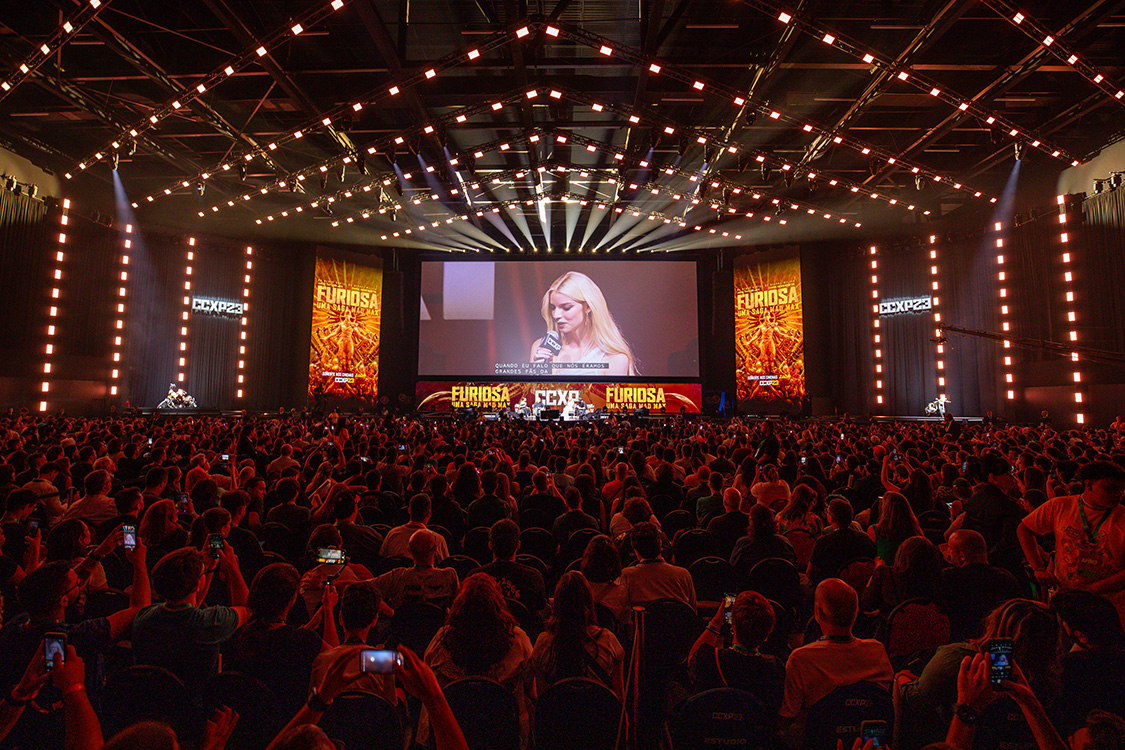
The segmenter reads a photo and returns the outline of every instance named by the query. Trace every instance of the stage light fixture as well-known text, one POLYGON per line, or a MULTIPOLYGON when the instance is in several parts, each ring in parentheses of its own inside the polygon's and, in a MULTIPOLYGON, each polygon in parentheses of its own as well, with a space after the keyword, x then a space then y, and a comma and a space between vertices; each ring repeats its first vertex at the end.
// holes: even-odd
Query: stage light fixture
POLYGON ((342 184, 345 180, 346 170, 346 164, 342 162, 339 166, 338 179, 342 184))
POLYGON ((768 183, 772 181, 773 174, 771 169, 767 164, 763 162, 761 166, 760 171, 761 177, 764 182, 768 183))
POLYGON ((200 197, 203 197, 205 193, 206 185, 202 180, 196 184, 196 189, 200 197))
POLYGON ((238 164, 238 173, 241 181, 246 181, 248 172, 247 166, 245 160, 240 160, 238 164))
POLYGON ((921 175, 915 175, 915 185, 916 191, 920 192, 923 191, 925 182, 921 175))
POLYGON ((320 174, 319 181, 319 186, 321 190, 325 190, 327 186, 327 174, 328 173, 324 172, 320 174))
POLYGON ((114 151, 111 155, 110 160, 111 168, 115 171, 119 170, 118 169, 120 159, 120 155, 118 151, 114 151))
POLYGON ((1016 161, 1022 161, 1024 154, 1024 144, 1018 141, 1014 143, 1014 153, 1016 161))

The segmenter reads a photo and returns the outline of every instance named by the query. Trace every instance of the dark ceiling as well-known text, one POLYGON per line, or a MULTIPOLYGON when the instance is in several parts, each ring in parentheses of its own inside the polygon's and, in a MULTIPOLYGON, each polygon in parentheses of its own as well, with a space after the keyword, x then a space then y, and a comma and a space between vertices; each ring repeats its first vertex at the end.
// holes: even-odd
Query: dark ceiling
POLYGON ((1025 163, 1049 172, 1088 158, 1121 135, 1125 0, 1039 0, 1016 7, 1006 0, 875 1, 769 0, 100 0, 39 0, 0 6, 0 54, 6 90, 0 91, 0 145, 65 178, 63 195, 107 206, 114 193, 111 160, 138 221, 184 231, 438 249, 666 250, 866 234, 928 221, 955 211, 985 212, 1006 187, 1018 143, 1025 163))

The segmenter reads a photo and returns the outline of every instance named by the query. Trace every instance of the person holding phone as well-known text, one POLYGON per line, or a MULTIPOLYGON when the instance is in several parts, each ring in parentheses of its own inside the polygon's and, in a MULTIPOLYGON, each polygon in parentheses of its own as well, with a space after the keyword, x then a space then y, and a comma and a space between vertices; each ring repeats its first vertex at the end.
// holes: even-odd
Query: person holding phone
POLYGON ((1060 629, 1056 619, 1044 604, 1026 599, 1014 599, 1004 603, 989 613, 980 636, 969 641, 949 644, 938 648, 919 676, 904 669, 894 677, 903 716, 909 718, 903 728, 906 739, 902 746, 920 746, 943 738, 947 726, 941 717, 952 716, 957 708, 954 699, 962 662, 966 657, 988 659, 991 652, 1010 651, 1010 660, 1018 664, 1032 687, 1041 692, 1053 685, 1057 664, 1060 629), (989 647, 1010 642, 1010 648, 1002 649, 989 647))
POLYGON ((782 703, 785 680, 785 666, 775 656, 761 653, 760 649, 773 631, 776 623, 776 617, 771 604, 759 592, 745 591, 736 596, 730 609, 720 606, 691 649, 689 660, 693 692, 698 692, 718 688, 733 688, 748 691, 762 702, 768 715, 776 715, 782 703), (730 646, 723 646, 723 632, 730 632, 730 646), (728 612, 730 616, 729 626, 726 621, 728 612))

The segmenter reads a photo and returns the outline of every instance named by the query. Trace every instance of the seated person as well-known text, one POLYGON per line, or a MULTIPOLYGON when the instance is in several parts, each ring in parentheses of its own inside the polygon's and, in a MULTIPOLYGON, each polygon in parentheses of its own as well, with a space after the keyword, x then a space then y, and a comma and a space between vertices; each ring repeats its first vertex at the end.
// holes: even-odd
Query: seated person
POLYGON ((775 656, 760 654, 759 649, 772 632, 776 621, 772 606, 761 594, 753 591, 744 591, 738 595, 731 609, 730 629, 732 643, 728 648, 721 645, 721 634, 725 621, 725 608, 721 606, 695 643, 689 659, 693 687, 696 692, 717 688, 734 688, 750 692, 761 701, 769 715, 776 715, 781 706, 785 682, 785 667, 775 656))
POLYGON ((545 584, 541 573, 533 567, 516 562, 514 558, 520 547, 520 531, 518 525, 512 520, 507 519, 495 522, 489 530, 488 546, 493 555, 493 561, 474 570, 469 573, 486 573, 496 579, 500 584, 506 598, 518 600, 532 613, 539 613, 546 608, 545 584))
POLYGON ((426 601, 445 609, 449 607, 458 590, 459 580, 456 571, 451 568, 434 568, 439 535, 427 529, 422 528, 415 531, 409 541, 409 553, 414 562, 414 566, 392 569, 373 580, 373 589, 392 611, 407 602, 426 601))
MULTIPOLYGON (((325 585, 330 579, 341 593, 348 585, 357 581, 371 580, 373 576, 365 566, 347 561, 345 549, 345 561, 344 565, 334 562, 316 564, 302 576, 299 587, 299 591, 310 617, 317 611, 323 598, 325 585)), ((308 542, 308 551, 315 555, 319 549, 342 549, 342 540, 339 530, 332 524, 321 524, 315 529, 308 542)))

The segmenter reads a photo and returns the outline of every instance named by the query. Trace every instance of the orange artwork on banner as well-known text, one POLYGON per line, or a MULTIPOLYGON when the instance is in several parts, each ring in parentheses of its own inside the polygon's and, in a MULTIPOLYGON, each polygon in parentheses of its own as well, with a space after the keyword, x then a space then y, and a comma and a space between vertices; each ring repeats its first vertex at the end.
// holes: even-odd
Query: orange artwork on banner
POLYGON ((773 413, 798 411, 806 392, 803 352, 804 348, 803 313, 800 258, 794 257, 782 260, 737 263, 734 270, 735 338, 737 397, 740 410, 745 413, 761 410, 773 413))
POLYGON ((310 349, 308 398, 315 403, 325 398, 374 404, 377 392, 380 334, 382 269, 333 258, 318 256, 316 260, 310 349))

